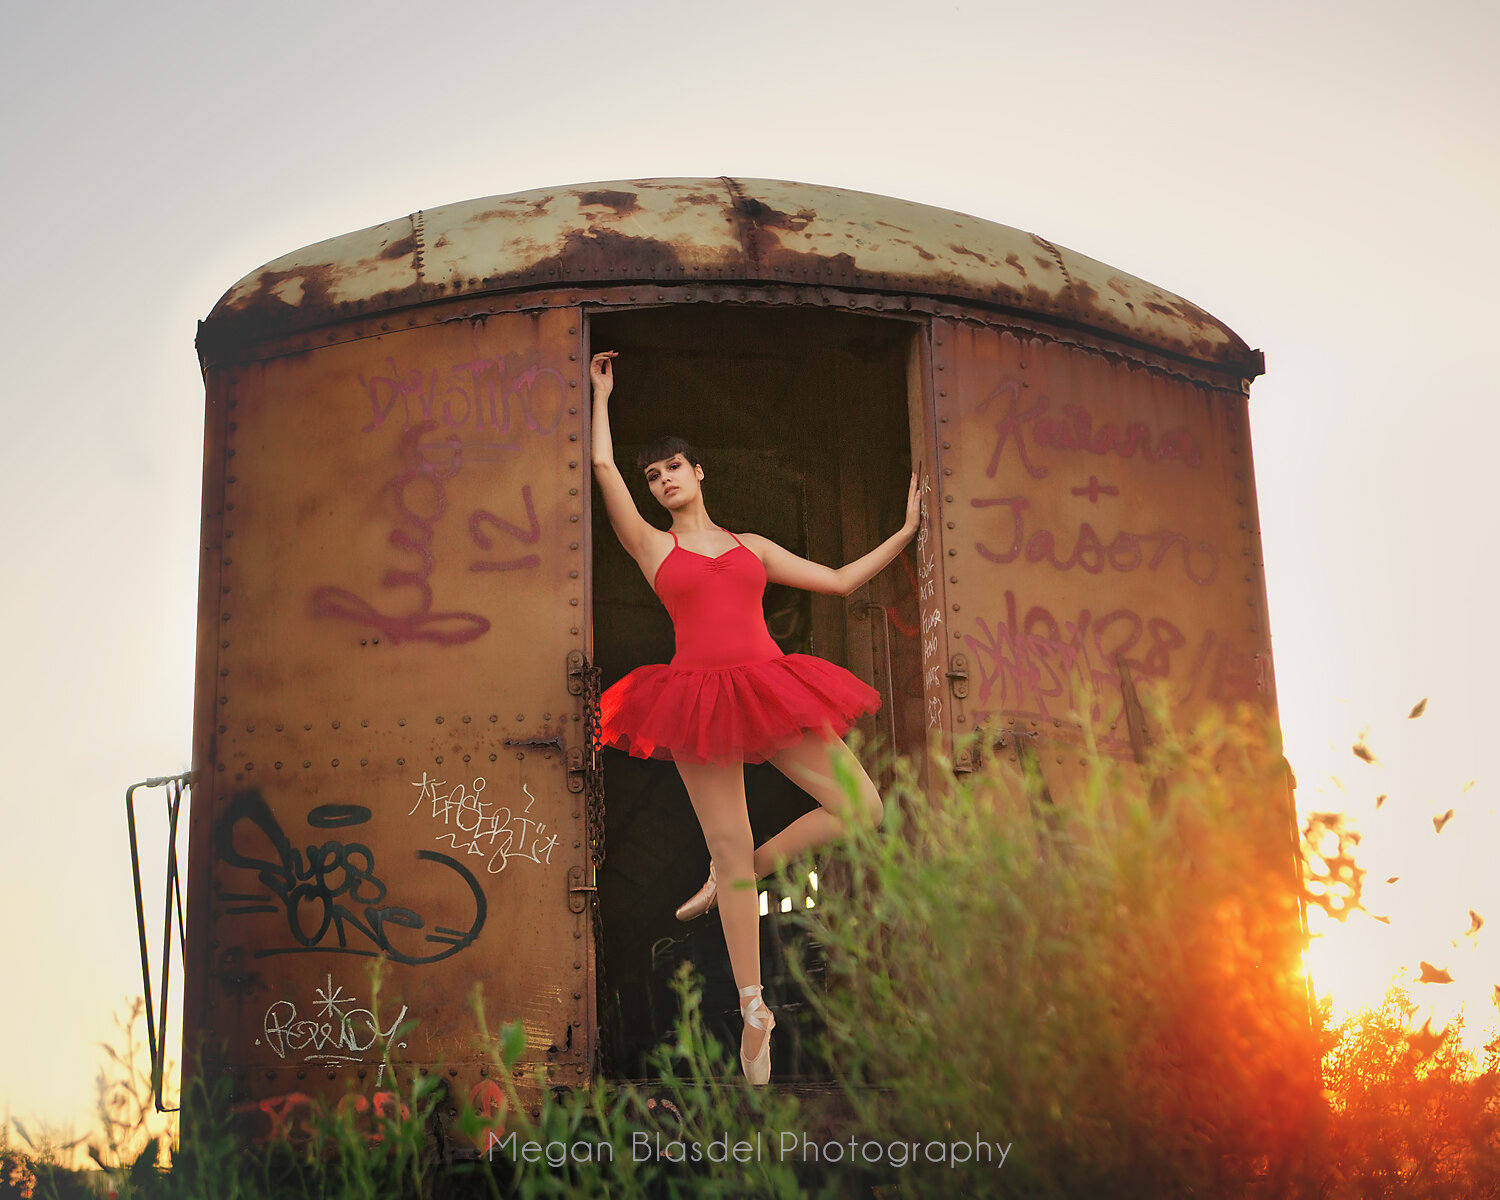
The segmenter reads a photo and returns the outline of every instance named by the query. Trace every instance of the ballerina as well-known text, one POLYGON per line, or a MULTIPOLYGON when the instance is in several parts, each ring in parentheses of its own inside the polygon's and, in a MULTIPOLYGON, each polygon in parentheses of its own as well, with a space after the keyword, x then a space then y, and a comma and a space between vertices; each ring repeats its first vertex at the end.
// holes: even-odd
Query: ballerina
POLYGON ((766 629, 760 597, 768 581, 826 594, 848 595, 893 561, 918 530, 920 507, 916 475, 912 476, 902 529, 861 557, 837 569, 811 562, 754 533, 734 534, 714 524, 706 510, 701 487, 705 471, 691 447, 679 438, 667 437, 645 448, 639 463, 653 496, 672 516, 670 532, 657 529, 642 518, 614 461, 608 413, 616 351, 604 351, 591 358, 593 479, 601 492, 612 528, 671 615, 677 642, 672 662, 637 667, 605 692, 600 704, 600 741, 638 757, 671 759, 680 773, 709 849, 711 864, 705 885, 676 911, 686 921, 718 907, 744 1022, 739 1058, 751 1084, 768 1082, 773 1014, 763 1000, 760 971, 758 899, 753 882, 839 834, 853 813, 840 777, 855 781, 856 805, 865 819, 878 824, 883 803, 867 772, 841 739, 858 716, 878 710, 880 694, 845 669, 809 654, 783 654, 766 629), (744 763, 769 761, 819 804, 757 848, 753 843, 744 790, 744 763))

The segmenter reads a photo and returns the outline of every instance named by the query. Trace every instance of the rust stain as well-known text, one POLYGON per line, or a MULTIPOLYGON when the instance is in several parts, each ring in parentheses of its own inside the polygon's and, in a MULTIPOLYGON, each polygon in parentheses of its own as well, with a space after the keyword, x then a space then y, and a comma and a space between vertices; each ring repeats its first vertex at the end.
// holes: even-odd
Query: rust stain
MULTIPOLYGON (((1124 297, 1129 297, 1129 290, 1118 277, 1111 277, 1108 282, 1109 289, 1124 297)), ((1133 307, 1130 304, 1126 307, 1133 307)))
POLYGON ((601 206, 614 209, 617 214, 622 214, 637 211, 639 207, 637 193, 602 189, 578 193, 579 206, 601 206))
POLYGON ((815 219, 817 214, 812 210, 804 208, 793 215, 766 205, 752 197, 746 196, 742 202, 742 208, 746 216, 763 228, 786 229, 793 232, 800 232, 815 219))
POLYGON ((592 228, 570 230, 564 237, 560 251, 552 261, 565 277, 592 267, 603 277, 627 278, 631 277, 654 278, 661 274, 671 277, 685 274, 681 257, 671 244, 657 239, 628 235, 613 228, 592 228))
POLYGON ((379 253, 379 259, 386 261, 391 261, 412 256, 416 250, 415 234, 409 234, 404 237, 385 246, 379 253))
POLYGON ((959 244, 949 243, 949 249, 958 254, 971 257, 986 265, 990 265, 990 260, 984 255, 959 244))
POLYGON ((1020 273, 1025 278, 1027 273, 1017 254, 1012 252, 1006 256, 1005 262, 1020 273))
POLYGON ((893 244, 899 244, 909 246, 925 261, 936 261, 936 256, 917 243, 908 239, 894 238, 891 240, 893 244))

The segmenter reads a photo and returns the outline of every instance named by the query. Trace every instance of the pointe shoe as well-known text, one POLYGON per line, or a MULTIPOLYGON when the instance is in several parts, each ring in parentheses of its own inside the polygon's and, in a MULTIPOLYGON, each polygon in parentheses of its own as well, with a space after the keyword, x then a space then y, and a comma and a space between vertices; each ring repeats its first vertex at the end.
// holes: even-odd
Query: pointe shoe
POLYGON ((759 1053, 752 1059, 746 1057, 742 1048, 740 1054, 741 1065, 747 1080, 751 1085, 760 1086, 767 1084, 770 1076, 770 1047, 771 1033, 775 1025, 774 1013, 763 1002, 761 985, 753 985, 740 989, 740 995, 748 999, 748 1003, 741 1002, 742 1015, 747 1026, 760 1030, 765 1030, 765 1036, 759 1053))
POLYGON ((716 878, 713 866, 711 862, 707 880, 697 892, 676 909, 675 915, 677 920, 683 922, 691 921, 716 907, 718 902, 716 878))

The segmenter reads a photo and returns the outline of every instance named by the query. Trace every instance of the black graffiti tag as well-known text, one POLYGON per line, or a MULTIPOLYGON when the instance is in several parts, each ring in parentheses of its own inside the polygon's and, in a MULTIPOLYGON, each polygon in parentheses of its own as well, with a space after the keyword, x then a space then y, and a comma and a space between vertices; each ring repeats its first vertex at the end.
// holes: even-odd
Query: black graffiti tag
MULTIPOLYGON (((294 946, 257 950, 256 958, 288 953, 325 952, 372 956, 382 953, 402 964, 417 965, 440 961, 474 943, 488 914, 486 897, 474 875, 455 858, 432 850, 418 850, 416 857, 453 873, 467 886, 474 903, 474 917, 465 931, 435 925, 421 940, 444 947, 424 954, 400 933, 426 930, 426 919, 413 909, 385 902, 389 888, 376 872, 373 853, 365 844, 332 840, 295 848, 258 790, 238 791, 214 826, 214 847, 217 857, 227 864, 253 871, 270 896, 236 895, 234 899, 253 902, 226 909, 230 914, 284 911, 294 946), (261 853, 241 849, 241 840, 258 838, 266 845, 261 853), (349 945, 351 932, 367 941, 373 949, 349 945), (332 932, 337 944, 324 944, 332 932)), ((369 810, 361 807, 324 805, 309 812, 308 825, 317 829, 358 825, 369 819, 369 810)))

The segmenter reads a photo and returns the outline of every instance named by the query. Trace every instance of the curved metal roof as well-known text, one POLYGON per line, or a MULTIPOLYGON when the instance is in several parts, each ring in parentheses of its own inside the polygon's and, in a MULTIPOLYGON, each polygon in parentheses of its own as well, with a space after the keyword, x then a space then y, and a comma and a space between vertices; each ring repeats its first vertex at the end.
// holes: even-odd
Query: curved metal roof
POLYGON ((727 178, 620 181, 569 186, 449 204, 305 247, 254 270, 224 295, 201 328, 200 344, 243 344, 438 299, 561 286, 709 281, 804 285, 975 302, 988 307, 1034 314, 1251 375, 1260 373, 1259 356, 1223 323, 1183 298, 1042 238, 979 218, 893 198, 817 185, 727 178))

